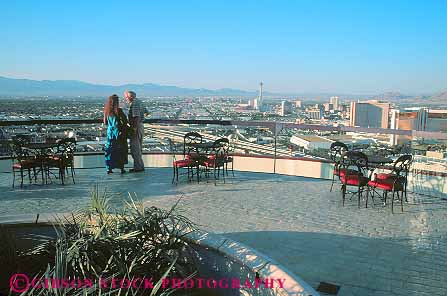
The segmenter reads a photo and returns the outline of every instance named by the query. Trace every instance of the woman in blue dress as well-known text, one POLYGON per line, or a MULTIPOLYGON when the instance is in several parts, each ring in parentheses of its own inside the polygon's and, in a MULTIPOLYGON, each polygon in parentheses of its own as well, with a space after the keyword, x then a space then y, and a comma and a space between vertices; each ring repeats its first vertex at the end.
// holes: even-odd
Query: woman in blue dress
POLYGON ((121 169, 121 173, 125 173, 124 166, 127 162, 128 149, 127 144, 127 137, 128 123, 125 115, 121 108, 119 108, 119 97, 115 94, 107 98, 104 108, 104 122, 107 126, 107 141, 105 147, 105 162, 107 171, 107 175, 113 173, 113 169, 117 168, 121 169))

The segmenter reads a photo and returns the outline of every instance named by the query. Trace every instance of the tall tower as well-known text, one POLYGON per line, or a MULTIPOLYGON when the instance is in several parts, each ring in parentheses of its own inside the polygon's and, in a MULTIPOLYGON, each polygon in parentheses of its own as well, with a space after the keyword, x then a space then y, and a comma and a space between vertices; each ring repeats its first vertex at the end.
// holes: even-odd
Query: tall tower
POLYGON ((256 109, 262 109, 263 103, 263 82, 260 82, 259 96, 258 101, 258 108, 256 109))

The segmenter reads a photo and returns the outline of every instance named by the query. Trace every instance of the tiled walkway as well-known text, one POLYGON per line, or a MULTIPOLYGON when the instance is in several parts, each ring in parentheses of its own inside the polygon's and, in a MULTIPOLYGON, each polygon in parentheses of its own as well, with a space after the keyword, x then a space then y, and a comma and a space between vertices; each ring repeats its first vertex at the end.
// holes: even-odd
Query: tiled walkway
POLYGON ((178 209, 204 229, 220 233, 251 246, 273 258, 289 268, 314 287, 321 281, 333 283, 342 286, 339 295, 447 295, 447 201, 429 197, 409 195, 409 204, 405 205, 403 214, 398 208, 393 216, 389 207, 383 208, 380 204, 374 207, 357 209, 356 201, 350 201, 342 208, 340 192, 329 192, 330 181, 257 173, 237 173, 236 178, 230 178, 226 183, 185 183, 175 186, 170 184, 171 171, 167 169, 151 169, 144 174, 107 176, 100 170, 78 170, 77 185, 26 186, 22 189, 11 190, 9 175, 0 175, 0 216, 42 212, 66 212, 80 207, 88 203, 88 192, 93 184, 107 185, 109 191, 117 193, 113 200, 115 204, 120 203, 127 191, 135 192, 149 204, 168 208, 182 196, 178 209))

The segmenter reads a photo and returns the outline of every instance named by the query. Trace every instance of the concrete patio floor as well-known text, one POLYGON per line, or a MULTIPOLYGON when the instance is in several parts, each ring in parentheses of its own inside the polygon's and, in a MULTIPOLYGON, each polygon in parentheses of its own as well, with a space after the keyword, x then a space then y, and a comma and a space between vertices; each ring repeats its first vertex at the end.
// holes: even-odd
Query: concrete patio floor
POLYGON ((181 198, 178 209, 201 228, 218 233, 251 246, 286 266, 315 288, 323 281, 342 286, 338 295, 447 295, 447 201, 411 194, 402 214, 397 207, 395 215, 391 214, 390 208, 379 205, 358 209, 355 199, 342 206, 340 193, 336 190, 329 192, 330 182, 325 180, 258 173, 236 173, 236 177, 228 177, 226 185, 219 181, 216 187, 213 182, 190 183, 183 181, 178 186, 171 185, 171 170, 155 168, 140 174, 115 174, 108 176, 100 169, 77 170, 76 184, 27 185, 22 188, 11 189, 11 174, 0 174, 0 221, 14 220, 28 214, 63 212, 73 211, 87 205, 89 201, 89 191, 95 183, 113 193, 112 204, 120 205, 129 191, 134 192, 148 205, 169 208, 181 198))

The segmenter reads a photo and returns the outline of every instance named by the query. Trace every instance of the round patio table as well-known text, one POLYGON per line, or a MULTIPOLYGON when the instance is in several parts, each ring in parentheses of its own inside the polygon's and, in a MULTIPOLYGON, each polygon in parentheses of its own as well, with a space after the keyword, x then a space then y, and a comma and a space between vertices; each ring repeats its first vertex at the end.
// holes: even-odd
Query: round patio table
POLYGON ((203 142, 199 143, 186 143, 184 146, 189 147, 194 149, 196 154, 190 154, 190 158, 194 160, 196 164, 197 170, 197 181, 200 182, 200 165, 204 162, 208 160, 208 156, 213 149, 222 145, 220 144, 216 145, 215 142, 203 142))
POLYGON ((59 144, 55 142, 47 142, 43 143, 28 143, 22 146, 25 147, 23 148, 29 149, 34 151, 34 154, 37 158, 42 160, 42 165, 39 171, 41 171, 40 172, 42 176, 42 184, 44 184, 48 182, 47 178, 45 177, 44 179, 44 163, 48 157, 53 156, 54 153, 53 153, 52 149, 58 146, 59 144))
POLYGON ((203 142, 201 143, 186 143, 185 146, 187 147, 194 148, 196 153, 201 156, 204 155, 208 155, 212 149, 216 148, 221 146, 221 144, 216 145, 215 142, 203 142))
MULTIPOLYGON (((31 143, 23 145, 25 148, 42 152, 46 151, 49 149, 54 148, 58 146, 58 143, 31 143)), ((41 153, 44 154, 46 153, 41 153)))
POLYGON ((394 163, 394 160, 388 157, 386 157, 378 155, 370 155, 372 156, 368 156, 369 176, 367 177, 372 178, 373 175, 375 170, 380 169, 392 170, 393 168, 388 165, 394 163))

